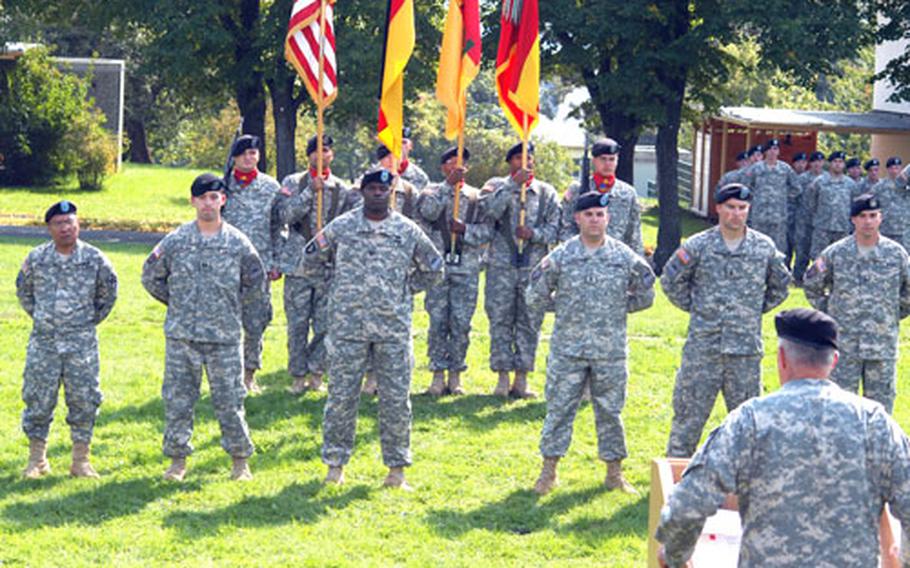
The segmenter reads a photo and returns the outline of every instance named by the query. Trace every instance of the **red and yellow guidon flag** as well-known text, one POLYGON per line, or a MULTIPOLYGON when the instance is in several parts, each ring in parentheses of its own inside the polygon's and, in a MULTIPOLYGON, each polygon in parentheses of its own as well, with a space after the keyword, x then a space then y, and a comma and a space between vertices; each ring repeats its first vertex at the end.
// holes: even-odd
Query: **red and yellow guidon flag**
POLYGON ((322 51, 323 70, 322 91, 322 106, 329 106, 337 95, 337 75, 333 18, 333 6, 336 0, 296 0, 293 5, 285 45, 285 58, 295 67, 312 99, 318 105, 320 100, 316 85, 319 83, 320 51, 322 51), (324 24, 322 21, 324 9, 324 24))
POLYGON ((455 138, 464 125, 465 117, 463 113, 467 88, 479 73, 481 54, 480 15, 479 0, 450 0, 441 46, 436 89, 436 96, 447 109, 446 136, 451 139, 455 138))
POLYGON ((389 0, 385 35, 377 137, 397 158, 401 158, 403 128, 403 98, 404 70, 414 49, 415 41, 414 7, 413 0, 389 0))
POLYGON ((496 62, 496 85, 500 103, 508 120, 524 139, 537 123, 539 111, 539 80, 540 70, 538 0, 503 0, 501 19, 501 29, 496 62), (527 131, 523 128, 526 120, 527 131))

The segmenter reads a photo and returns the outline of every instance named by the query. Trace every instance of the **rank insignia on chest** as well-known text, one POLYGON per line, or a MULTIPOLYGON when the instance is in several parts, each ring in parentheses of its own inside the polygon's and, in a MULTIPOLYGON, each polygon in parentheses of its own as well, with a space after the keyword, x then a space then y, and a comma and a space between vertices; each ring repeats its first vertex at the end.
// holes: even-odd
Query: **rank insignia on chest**
POLYGON ((687 251, 683 248, 679 248, 676 253, 676 255, 680 262, 684 265, 689 265, 691 258, 687 251))

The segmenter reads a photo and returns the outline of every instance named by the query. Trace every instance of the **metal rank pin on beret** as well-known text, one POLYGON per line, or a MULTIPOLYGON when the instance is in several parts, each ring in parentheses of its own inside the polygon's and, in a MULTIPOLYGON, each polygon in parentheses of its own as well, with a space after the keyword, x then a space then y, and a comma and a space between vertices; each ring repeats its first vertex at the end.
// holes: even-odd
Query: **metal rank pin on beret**
POLYGON ((50 219, 56 215, 63 215, 76 214, 77 208, 75 204, 67 200, 63 200, 52 205, 46 212, 44 217, 45 223, 49 223, 50 219))
POLYGON ((719 204, 723 203, 730 199, 737 199, 745 201, 752 201, 752 193, 748 186, 737 183, 730 183, 720 188, 717 192, 715 198, 715 202, 719 204))

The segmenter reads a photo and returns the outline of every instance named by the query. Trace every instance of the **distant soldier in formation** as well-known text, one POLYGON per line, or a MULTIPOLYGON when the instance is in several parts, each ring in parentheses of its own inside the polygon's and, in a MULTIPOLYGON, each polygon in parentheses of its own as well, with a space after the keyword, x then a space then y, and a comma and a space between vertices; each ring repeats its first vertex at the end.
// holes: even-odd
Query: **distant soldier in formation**
POLYGON ((823 152, 815 151, 808 156, 807 170, 798 176, 801 189, 798 201, 795 227, 796 233, 795 256, 793 270, 793 277, 797 285, 801 285, 804 273, 811 260, 810 254, 813 229, 812 216, 810 205, 812 181, 824 174, 824 166, 825 158, 823 152))
POLYGON ((826 378, 838 361, 837 323, 816 310, 798 309, 779 313, 774 320, 779 338, 777 361, 781 389, 773 394, 748 401, 724 420, 695 455, 662 510, 655 538, 664 545, 661 556, 669 567, 683 567, 690 558, 707 517, 715 513, 729 494, 737 495, 743 530, 738 565, 792 568, 831 566, 878 566, 879 551, 879 523, 885 503, 905 528, 910 525, 910 443, 901 429, 879 405, 842 390, 826 378))
POLYGON ((673 418, 667 452, 669 457, 689 457, 694 453, 719 391, 723 392, 728 412, 761 393, 761 359, 763 352, 761 334, 761 316, 783 302, 787 296, 790 277, 782 256, 768 236, 745 226, 753 193, 746 185, 732 184, 722 188, 716 197, 719 225, 690 237, 668 261, 661 277, 661 285, 669 300, 679 308, 690 313, 689 329, 673 394, 673 418))
MULTIPOLYGON (((445 182, 427 185, 419 198, 417 208, 420 219, 428 229, 433 243, 446 259, 445 276, 442 282, 428 290, 425 297, 425 307, 430 319, 427 343, 430 369, 434 376, 426 394, 434 396, 463 394, 460 375, 467 370, 466 360, 472 319, 477 303, 482 257, 485 248, 492 236, 492 225, 483 214, 480 197, 480 190, 464 183, 467 166, 457 166, 457 148, 452 147, 441 155, 441 169, 445 182), (458 218, 454 218, 454 195, 460 185, 458 218)), ((467 163, 471 152, 463 148, 463 163, 467 163)))
POLYGON ((556 314, 547 367, 546 393, 547 413, 540 441, 540 450, 544 460, 543 467, 534 489, 538 494, 547 494, 556 485, 556 465, 569 448, 575 416, 585 385, 589 382, 597 429, 598 457, 607 463, 606 487, 634 494, 638 493, 622 475, 622 462, 627 456, 624 430, 621 416, 626 394, 628 346, 626 328, 627 314, 648 308, 653 302, 655 277, 646 261, 621 241, 608 236, 610 194, 594 191, 573 199, 574 217, 579 233, 544 258, 531 273, 527 294, 528 309, 542 313, 552 296, 555 300, 556 314))
POLYGON ((394 176, 390 205, 392 209, 410 219, 414 220, 416 211, 416 203, 419 196, 420 189, 400 174, 394 174, 394 170, 393 165, 394 157, 388 148, 381 144, 377 149, 376 154, 379 168, 392 172, 394 176))
POLYGON ((413 149, 413 142, 411 138, 411 130, 408 126, 403 129, 402 150, 402 157, 398 167, 398 174, 406 181, 415 187, 418 191, 423 189, 428 185, 430 181, 428 176, 422 168, 416 163, 410 160, 410 154, 413 149))
MULTIPOLYGON (((233 167, 232 173, 227 180, 227 200, 222 213, 224 220, 237 228, 251 240, 266 268, 269 280, 278 280, 281 276, 276 255, 281 246, 282 230, 278 209, 279 184, 275 179, 257 169, 262 144, 258 136, 244 135, 236 139, 231 148, 233 167)), ((272 318, 272 305, 270 295, 261 307, 265 312, 261 319, 264 323, 261 329, 244 329, 244 382, 248 391, 255 394, 261 390, 255 379, 255 372, 262 367, 262 337, 265 329, 272 318)))
POLYGON ((306 247, 300 272, 304 276, 324 273, 326 263, 331 266, 328 300, 329 323, 327 341, 330 380, 324 416, 322 458, 328 469, 326 483, 343 483, 343 469, 353 453, 361 381, 370 362, 377 379, 379 400, 379 429, 383 461, 389 469, 385 486, 407 488, 403 468, 411 464, 410 439, 411 409, 409 393, 411 381, 411 353, 412 295, 437 283, 443 277, 443 259, 430 240, 416 224, 388 207, 393 174, 385 170, 368 172, 361 180, 363 207, 341 215, 323 229, 306 247))
POLYGON ((871 192, 877 196, 882 210, 882 223, 880 228, 882 235, 901 244, 906 250, 910 251, 910 208, 910 189, 907 178, 901 174, 902 162, 901 157, 893 156, 886 161, 886 177, 871 188, 871 192))
POLYGON ((780 142, 776 139, 771 139, 764 146, 764 159, 752 165, 742 174, 740 182, 751 187, 753 198, 750 209, 749 226, 772 238, 780 253, 786 253, 788 249, 787 237, 788 231, 788 204, 795 202, 799 195, 800 191, 797 175, 789 165, 778 158, 780 151, 780 142))
POLYGON ((862 169, 860 159, 854 157, 846 160, 845 165, 845 170, 846 174, 858 187, 862 180, 862 169))
POLYGON ((168 307, 164 327, 166 342, 165 372, 162 393, 165 411, 164 454, 173 460, 163 476, 168 481, 182 481, 186 472, 186 459, 193 452, 192 439, 195 405, 199 398, 203 368, 208 378, 212 402, 221 430, 221 446, 232 458, 231 479, 248 480, 253 478, 247 461, 254 449, 245 417, 244 402, 247 392, 243 379, 242 329, 261 329, 268 314, 262 307, 268 294, 264 266, 252 242, 240 231, 223 220, 221 212, 226 200, 224 181, 211 174, 202 174, 195 179, 191 187, 191 202, 196 211, 196 218, 168 234, 154 249, 145 262, 142 273, 142 284, 151 296, 168 307))
POLYGON ((813 260, 825 247, 849 234, 851 229, 849 212, 852 198, 856 196, 856 183, 849 177, 844 175, 845 155, 843 151, 835 151, 829 157, 829 171, 811 182, 808 188, 809 208, 813 226, 810 255, 813 260))
POLYGON ((68 411, 66 421, 69 426, 73 445, 70 474, 75 477, 98 477, 89 460, 94 425, 102 399, 99 377, 99 354, 96 328, 110 313, 117 298, 118 280, 111 263, 101 251, 79 239, 79 224, 76 205, 65 200, 50 207, 43 216, 52 240, 31 250, 22 265, 16 279, 16 293, 20 304, 33 321, 27 349, 21 396, 26 406, 22 416, 22 428, 29 440, 30 450, 28 464, 23 473, 25 478, 34 479, 51 472, 45 450, 61 383, 68 411))
POLYGON ((549 246, 557 241, 560 216, 558 196, 553 186, 534 178, 534 147, 528 143, 527 168, 522 169, 522 144, 517 144, 507 152, 506 157, 510 172, 507 176, 488 180, 484 185, 487 216, 495 225, 495 232, 488 252, 485 297, 485 309, 489 320, 490 342, 490 368, 498 374, 498 382, 493 395, 505 397, 532 398, 537 395, 528 389, 527 376, 534 368, 542 314, 529 311, 525 303, 524 293, 531 269, 549 252, 549 246), (521 186, 527 184, 525 204, 520 201, 521 186), (525 223, 519 223, 522 208, 525 212, 525 223), (510 385, 510 375, 513 371, 515 380, 510 385))
POLYGON ((871 158, 864 163, 863 167, 867 174, 859 182, 857 190, 859 194, 870 192, 872 187, 874 187, 880 180, 880 161, 875 158, 871 158))
POLYGON ((747 167, 751 164, 748 153, 744 151, 736 155, 735 169, 726 172, 722 175, 715 188, 715 192, 721 188, 731 183, 741 183, 742 181, 741 177, 747 167))
POLYGON ((882 218, 878 198, 868 193, 854 198, 851 210, 851 221, 855 228, 854 234, 832 244, 823 251, 806 274, 804 286, 807 299, 814 307, 831 315, 838 323, 841 333, 839 343, 841 358, 831 375, 834 382, 852 392, 857 392, 862 382, 864 395, 880 403, 891 413, 896 393, 897 364, 900 320, 910 314, 910 269, 907 252, 899 244, 879 234, 882 218))
POLYGON ((762 145, 758 144, 751 147, 747 152, 748 161, 750 166, 764 159, 763 153, 764 149, 762 145))
MULTIPOLYGON (((615 173, 618 166, 620 146, 616 141, 608 138, 596 140, 591 148, 593 174, 587 182, 587 190, 609 195, 610 222, 607 229, 608 235, 626 244, 639 255, 645 255, 641 232, 641 209, 635 188, 616 178, 615 173)), ((585 191, 582 183, 574 181, 565 192, 559 234, 559 241, 564 242, 578 234, 579 230, 574 218, 574 201, 585 191)))
POLYGON ((288 391, 296 396, 308 390, 323 390, 322 378, 326 370, 326 361, 324 341, 327 323, 327 289, 331 274, 328 264, 319 275, 314 269, 312 278, 302 278, 292 274, 300 264, 305 246, 317 232, 317 193, 322 192, 322 220, 324 226, 341 214, 359 205, 361 197, 330 171, 334 156, 332 136, 323 135, 323 175, 317 174, 317 140, 315 136, 309 139, 306 149, 310 167, 307 171, 289 175, 283 180, 278 201, 282 224, 287 226, 287 235, 277 255, 279 270, 286 275, 284 287, 284 303, 287 322, 288 371, 294 381, 288 391))
POLYGON ((790 164, 792 168, 797 175, 798 176, 805 172, 808 166, 807 155, 803 152, 798 152, 793 156, 790 164))

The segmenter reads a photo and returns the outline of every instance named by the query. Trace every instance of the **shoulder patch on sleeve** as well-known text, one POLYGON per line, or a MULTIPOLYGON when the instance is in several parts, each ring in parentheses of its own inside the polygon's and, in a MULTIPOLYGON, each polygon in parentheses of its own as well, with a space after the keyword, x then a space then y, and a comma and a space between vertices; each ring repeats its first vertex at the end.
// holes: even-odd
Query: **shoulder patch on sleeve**
POLYGON ((163 257, 164 251, 162 245, 159 242, 154 248, 149 255, 148 260, 157 261, 162 255, 163 257))
POLYGON ((326 250, 329 246, 328 240, 325 236, 324 232, 320 231, 314 238, 314 242, 320 250, 326 250))
POLYGON ((827 268, 825 261, 823 257, 818 257, 808 270, 806 276, 810 278, 822 273, 826 272, 827 268))
POLYGON ((537 265, 530 275, 530 281, 536 281, 551 267, 551 262, 549 256, 547 256, 537 265))
POLYGON ((29 262, 27 256, 25 260, 24 260, 20 270, 24 275, 28 275, 30 270, 30 267, 29 262))
POLYGON ((688 265, 691 261, 691 257, 687 251, 684 248, 680 247, 675 254, 676 256, 683 265, 688 265))

